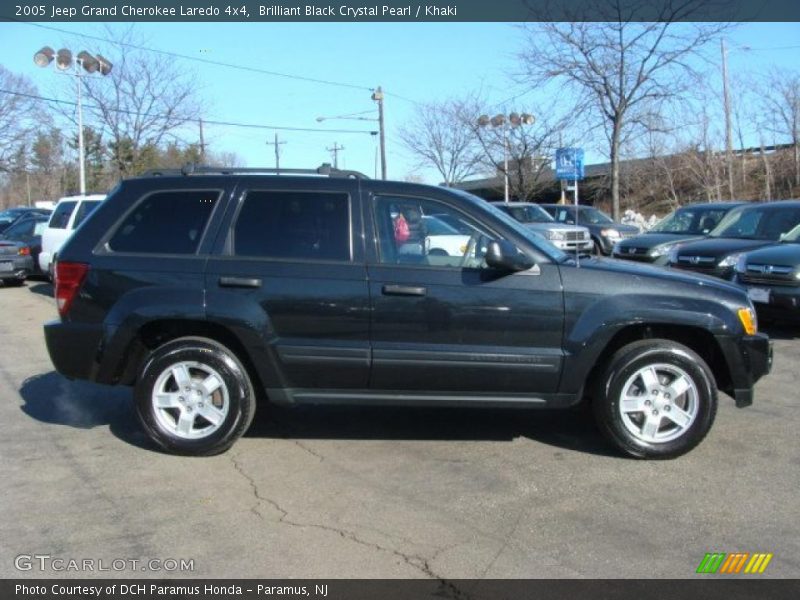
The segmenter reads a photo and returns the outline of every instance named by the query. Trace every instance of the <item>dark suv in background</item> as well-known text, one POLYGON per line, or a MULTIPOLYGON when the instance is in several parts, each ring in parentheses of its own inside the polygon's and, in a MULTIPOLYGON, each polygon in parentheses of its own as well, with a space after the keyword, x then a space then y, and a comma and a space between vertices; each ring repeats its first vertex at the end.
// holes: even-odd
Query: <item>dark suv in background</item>
POLYGON ((729 280, 733 278, 737 262, 744 253, 776 243, 786 234, 800 223, 800 201, 779 201, 775 202, 747 204, 731 211, 708 237, 697 241, 677 245, 670 250, 668 266, 676 268, 714 276, 729 280))
POLYGON ((620 241, 614 246, 613 254, 615 258, 645 262, 662 265, 668 262, 669 253, 676 245, 701 238, 710 234, 731 210, 744 204, 740 202, 719 202, 687 205, 678 209, 660 221, 649 230, 639 235, 620 241))
POLYGON ((742 255, 737 262, 735 281, 747 287, 748 294, 760 312, 775 318, 800 322, 800 224, 781 238, 780 242, 742 255))
POLYGON ((133 386, 138 416, 151 439, 172 452, 206 455, 224 451, 247 429, 259 398, 281 404, 338 403, 566 408, 590 397, 600 428, 621 451, 634 457, 667 458, 685 453, 701 441, 715 420, 718 388, 733 396, 738 407, 752 404, 754 383, 771 368, 771 346, 766 336, 758 333, 753 306, 740 287, 632 263, 585 260, 578 263, 484 200, 452 189, 378 180, 325 168, 315 177, 282 170, 279 176, 242 171, 189 170, 123 181, 62 248, 56 268, 56 295, 60 319, 44 325, 47 345, 56 369, 68 377, 133 386), (465 238, 456 255, 432 253, 422 222, 434 214, 465 238))

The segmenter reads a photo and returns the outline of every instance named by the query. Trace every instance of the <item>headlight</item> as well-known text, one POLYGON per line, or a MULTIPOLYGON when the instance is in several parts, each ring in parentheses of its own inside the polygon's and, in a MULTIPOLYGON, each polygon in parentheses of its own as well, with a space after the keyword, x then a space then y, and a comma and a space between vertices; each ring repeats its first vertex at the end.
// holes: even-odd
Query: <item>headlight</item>
POLYGON ((618 230, 614 229, 601 229, 601 235, 608 238, 613 239, 621 239, 621 235, 618 230))
POLYGON ((747 269, 747 264, 746 255, 742 254, 737 260, 735 268, 738 273, 745 273, 747 269))
POLYGON ((727 256, 722 259, 718 264, 719 267, 733 267, 737 265, 737 263, 742 256, 742 253, 735 253, 727 256))
POLYGON ((561 241, 565 239, 565 233, 562 231, 551 231, 549 230, 544 233, 547 240, 557 240, 561 241))
POLYGON ((649 256, 654 257, 660 257, 671 253, 672 250, 676 243, 670 243, 658 245, 654 247, 648 252, 649 256))

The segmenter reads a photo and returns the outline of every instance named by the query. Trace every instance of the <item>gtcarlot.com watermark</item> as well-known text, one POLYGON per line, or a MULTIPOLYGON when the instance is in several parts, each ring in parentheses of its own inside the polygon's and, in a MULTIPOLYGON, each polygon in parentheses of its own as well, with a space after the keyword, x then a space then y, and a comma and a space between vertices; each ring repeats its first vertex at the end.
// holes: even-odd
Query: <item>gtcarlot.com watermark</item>
POLYGON ((20 571, 53 572, 122 572, 126 571, 167 572, 194 572, 194 559, 174 558, 151 558, 147 559, 125 558, 81 558, 54 556, 47 554, 20 554, 15 557, 14 564, 15 568, 20 571))

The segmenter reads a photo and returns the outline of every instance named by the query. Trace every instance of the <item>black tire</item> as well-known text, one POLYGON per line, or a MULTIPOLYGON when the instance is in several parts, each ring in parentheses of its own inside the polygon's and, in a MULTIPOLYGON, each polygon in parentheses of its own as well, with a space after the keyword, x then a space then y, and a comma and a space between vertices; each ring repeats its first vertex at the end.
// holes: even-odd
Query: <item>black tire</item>
POLYGON ((135 386, 134 395, 137 413, 142 426, 153 441, 169 452, 182 455, 209 456, 224 452, 241 437, 251 424, 255 411, 256 400, 253 386, 246 370, 235 354, 223 345, 210 339, 197 337, 184 337, 165 343, 150 354, 145 361, 135 386), (157 417, 153 397, 159 377, 171 366, 183 362, 197 363, 218 373, 228 397, 228 409, 226 415, 216 430, 198 439, 186 439, 175 434, 157 417))
POLYGON ((590 253, 592 256, 599 257, 604 255, 602 248, 599 241, 593 238, 592 241, 592 247, 590 253))
POLYGON ((7 287, 18 287, 22 286, 25 282, 25 279, 20 279, 17 278, 13 279, 5 279, 3 280, 3 284, 7 287))
MULTIPOLYGON (((708 433, 714 421, 717 408, 717 390, 714 376, 705 361, 688 347, 673 341, 661 339, 650 339, 632 343, 618 350, 610 360, 604 373, 595 387, 592 400, 593 410, 599 427, 608 440, 626 455, 637 458, 656 459, 670 459, 684 454, 699 444, 708 433), (692 401, 696 407, 693 419, 684 429, 678 426, 667 417, 678 415, 676 408, 681 408, 675 398, 671 398, 673 404, 669 406, 651 404, 646 410, 627 419, 631 427, 636 428, 636 420, 642 422, 641 438, 633 433, 623 418, 620 406, 623 390, 630 378, 648 366, 658 364, 674 367, 683 372, 694 385, 692 401), (656 432, 666 428, 665 437, 669 434, 670 429, 678 435, 675 439, 660 441, 645 440, 644 419, 649 419, 648 412, 660 423, 656 432), (655 410, 661 406, 661 413, 655 410)), ((641 396, 643 402, 669 402, 670 397, 661 390, 661 398, 641 396)), ((682 402, 688 402, 688 392, 680 396, 682 402)), ((642 387, 643 380, 637 380, 637 385, 642 387)))

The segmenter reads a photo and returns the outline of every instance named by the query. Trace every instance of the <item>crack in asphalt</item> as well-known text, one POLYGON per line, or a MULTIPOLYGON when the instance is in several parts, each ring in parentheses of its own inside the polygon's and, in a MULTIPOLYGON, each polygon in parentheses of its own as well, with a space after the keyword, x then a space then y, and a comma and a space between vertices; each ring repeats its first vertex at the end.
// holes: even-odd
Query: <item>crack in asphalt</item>
POLYGON ((343 538, 368 548, 391 554, 399 558, 406 564, 416 569, 429 578, 439 582, 440 588, 435 595, 460 600, 469 600, 470 596, 445 578, 434 572, 429 562, 452 546, 440 548, 430 559, 417 555, 405 553, 395 549, 364 540, 351 531, 327 525, 315 523, 302 523, 289 519, 289 512, 272 499, 262 495, 257 484, 252 476, 244 470, 241 463, 236 455, 231 455, 230 460, 236 472, 247 481, 257 502, 251 507, 250 511, 262 520, 267 520, 263 513, 259 510, 261 503, 266 503, 279 513, 278 523, 293 527, 306 528, 311 528, 334 533, 343 538))

